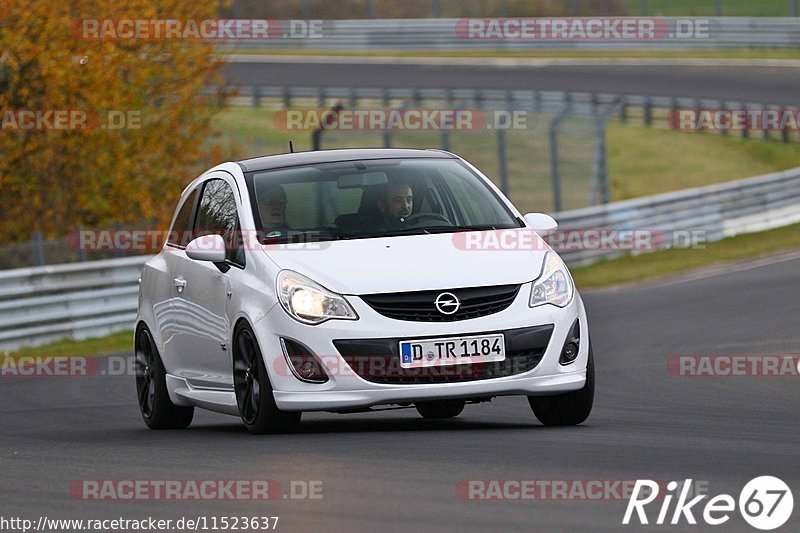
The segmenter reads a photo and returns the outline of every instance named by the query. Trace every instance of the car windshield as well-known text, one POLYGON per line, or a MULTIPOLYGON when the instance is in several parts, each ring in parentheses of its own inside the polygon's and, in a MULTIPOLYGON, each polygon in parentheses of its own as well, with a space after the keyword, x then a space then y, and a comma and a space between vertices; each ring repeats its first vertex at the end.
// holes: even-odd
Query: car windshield
POLYGON ((382 159, 327 163, 250 173, 247 177, 254 214, 263 242, 278 243, 357 239, 416 234, 443 233, 472 230, 516 228, 524 226, 484 181, 460 161, 452 159, 417 158, 413 159, 382 159))

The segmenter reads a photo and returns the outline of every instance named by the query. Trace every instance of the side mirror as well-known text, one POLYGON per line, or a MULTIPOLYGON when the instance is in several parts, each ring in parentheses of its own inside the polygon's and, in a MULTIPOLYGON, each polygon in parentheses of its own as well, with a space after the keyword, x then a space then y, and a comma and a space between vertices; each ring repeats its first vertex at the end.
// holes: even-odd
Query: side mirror
POLYGON ((204 261, 209 261, 213 263, 224 263, 226 258, 225 240, 219 235, 214 234, 199 237, 189 242, 185 249, 186 255, 193 260, 204 261))
POLYGON ((538 233, 539 235, 544 236, 557 230, 558 226, 556 220, 547 214, 539 213, 529 213, 523 216, 527 226, 538 233))

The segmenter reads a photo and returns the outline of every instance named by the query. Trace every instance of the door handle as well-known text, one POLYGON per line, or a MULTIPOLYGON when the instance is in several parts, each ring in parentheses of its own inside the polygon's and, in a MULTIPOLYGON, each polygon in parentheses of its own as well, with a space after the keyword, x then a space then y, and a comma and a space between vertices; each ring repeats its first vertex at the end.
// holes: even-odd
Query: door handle
POLYGON ((174 285, 177 289, 178 293, 182 293, 187 283, 187 282, 182 276, 178 276, 180 277, 174 279, 174 285))

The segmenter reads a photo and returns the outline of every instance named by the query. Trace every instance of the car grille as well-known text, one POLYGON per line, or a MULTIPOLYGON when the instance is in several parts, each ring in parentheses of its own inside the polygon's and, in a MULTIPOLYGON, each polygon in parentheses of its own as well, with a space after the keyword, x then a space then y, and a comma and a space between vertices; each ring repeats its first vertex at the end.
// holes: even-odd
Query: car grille
POLYGON ((510 306, 519 291, 520 285, 505 285, 501 286, 483 287, 397 293, 378 294, 361 296, 362 300, 380 314, 389 318, 408 321, 435 322, 443 322, 456 321, 477 318, 493 314, 503 310, 510 306), (436 307, 434 301, 444 292, 451 293, 457 297, 460 303, 459 309, 453 314, 448 315, 440 312, 436 307))
MULTIPOLYGON (((538 326, 486 333, 503 333, 505 337, 506 357, 504 361, 406 369, 400 366, 399 342, 417 339, 408 338, 333 340, 334 345, 353 371, 364 380, 375 383, 393 385, 408 385, 454 383, 482 380, 515 375, 530 371, 538 365, 544 355, 553 331, 554 325, 538 326)), ((469 333, 470 336, 483 333, 469 333)))

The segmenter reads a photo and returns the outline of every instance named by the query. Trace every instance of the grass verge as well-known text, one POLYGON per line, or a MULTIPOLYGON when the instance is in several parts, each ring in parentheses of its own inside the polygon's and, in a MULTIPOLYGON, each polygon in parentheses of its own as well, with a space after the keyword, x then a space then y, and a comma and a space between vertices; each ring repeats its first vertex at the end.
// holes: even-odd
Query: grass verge
POLYGON ((708 244, 703 249, 672 249, 634 256, 627 256, 571 270, 578 289, 596 288, 655 279, 661 277, 740 260, 756 258, 782 252, 800 249, 800 223, 762 232, 741 235, 708 244))
POLYGON ((6 352, 2 355, 14 358, 19 357, 58 357, 81 356, 93 356, 125 351, 133 352, 133 330, 125 330, 102 337, 98 337, 81 340, 65 339, 35 347, 26 346, 6 352))

